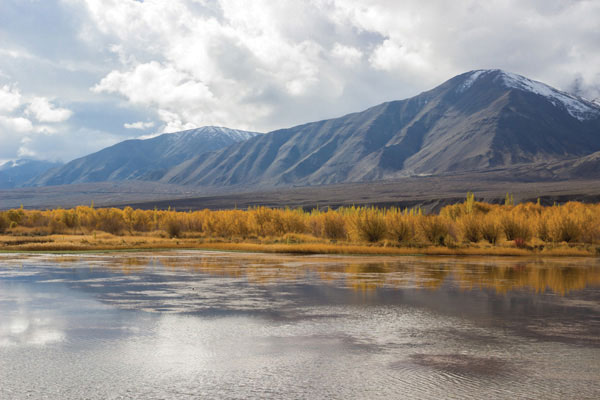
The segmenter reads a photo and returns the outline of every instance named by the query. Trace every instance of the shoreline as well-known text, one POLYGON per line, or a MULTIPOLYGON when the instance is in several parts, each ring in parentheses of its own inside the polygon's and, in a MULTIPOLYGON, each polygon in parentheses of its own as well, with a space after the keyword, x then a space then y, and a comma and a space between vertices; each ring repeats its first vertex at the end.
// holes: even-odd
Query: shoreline
POLYGON ((151 252, 178 251, 189 251, 200 250, 204 251, 262 253, 273 254, 309 255, 379 256, 450 256, 531 257, 569 257, 596 258, 600 256, 598 250, 561 246, 541 250, 512 247, 473 247, 451 248, 439 246, 418 247, 374 246, 354 244, 302 243, 292 244, 274 243, 224 242, 196 243, 179 243, 186 240, 169 239, 155 245, 149 244, 133 246, 123 243, 116 244, 100 243, 96 245, 80 245, 71 243, 39 242, 0 247, 0 254, 30 253, 35 254, 89 254, 151 252))
POLYGON ((259 207, 242 210, 198 211, 194 212, 104 208, 81 206, 75 208, 38 211, 19 209, 0 212, 0 251, 68 252, 147 251, 173 249, 190 249, 291 254, 387 255, 396 256, 434 255, 451 256, 600 257, 600 204, 569 203, 558 206, 542 206, 540 202, 514 205, 513 197, 507 194, 504 205, 477 202, 473 193, 468 193, 465 202, 444 207, 438 214, 424 214, 422 209, 410 209, 359 207, 307 211, 300 209, 259 207))

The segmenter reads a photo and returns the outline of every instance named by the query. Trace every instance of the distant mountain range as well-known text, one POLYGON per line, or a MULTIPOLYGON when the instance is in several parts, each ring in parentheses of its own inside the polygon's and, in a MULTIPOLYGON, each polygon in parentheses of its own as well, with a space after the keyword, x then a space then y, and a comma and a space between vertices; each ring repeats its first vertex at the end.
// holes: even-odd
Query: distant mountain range
POLYGON ((149 139, 126 140, 87 156, 76 159, 60 167, 49 170, 25 184, 29 186, 39 186, 97 182, 109 182, 133 180, 159 181, 168 170, 187 159, 200 157, 206 153, 226 147, 240 141, 246 141, 259 133, 209 126, 180 132, 165 134, 149 139))
POLYGON ((63 163, 38 160, 26 159, 22 159, 14 161, 9 161, 1 165, 0 166, 0 189, 9 189, 21 186, 25 183, 44 173, 50 169, 61 166, 63 163))
POLYGON ((208 187, 249 187, 258 188, 376 181, 423 175, 443 175, 466 172, 510 170, 518 181, 524 174, 530 179, 600 178, 600 105, 522 76, 500 70, 477 70, 458 75, 435 88, 408 99, 384 103, 360 112, 263 134, 211 127, 163 135, 148 140, 128 140, 47 171, 32 179, 22 180, 21 184, 39 186, 90 182, 139 180, 208 187))

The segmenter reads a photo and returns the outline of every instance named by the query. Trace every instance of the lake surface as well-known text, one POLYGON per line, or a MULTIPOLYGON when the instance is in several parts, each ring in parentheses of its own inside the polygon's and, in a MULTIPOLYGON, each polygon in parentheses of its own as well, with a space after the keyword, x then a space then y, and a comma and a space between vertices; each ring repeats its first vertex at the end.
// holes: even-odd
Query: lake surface
POLYGON ((183 251, 179 252, 90 255, 0 255, 0 399, 42 398, 61 399, 179 398, 355 398, 600 399, 600 259, 447 258, 433 257, 322 257, 183 251))

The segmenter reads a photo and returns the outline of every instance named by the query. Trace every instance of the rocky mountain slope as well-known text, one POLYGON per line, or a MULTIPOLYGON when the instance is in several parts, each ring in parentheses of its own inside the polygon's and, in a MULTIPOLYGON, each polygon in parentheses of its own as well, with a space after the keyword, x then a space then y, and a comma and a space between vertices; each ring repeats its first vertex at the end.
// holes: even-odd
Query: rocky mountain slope
POLYGON ((63 166, 49 171, 30 181, 28 185, 33 186, 59 185, 77 183, 99 182, 106 181, 110 182, 132 180, 140 180, 155 181, 160 179, 170 168, 189 159, 200 156, 205 153, 223 148, 238 142, 244 141, 256 136, 258 133, 218 127, 203 127, 197 129, 161 135, 153 138, 144 140, 138 139, 124 141, 87 156, 71 161, 63 166))
POLYGON ((168 171, 160 180, 166 183, 223 186, 237 185, 262 187, 282 185, 308 185, 379 180, 419 175, 435 175, 468 171, 480 171, 560 162, 587 156, 600 150, 600 105, 521 76, 500 70, 478 70, 459 75, 431 90, 409 99, 385 103, 360 112, 333 119, 310 123, 261 135, 214 152, 190 159, 168 171))

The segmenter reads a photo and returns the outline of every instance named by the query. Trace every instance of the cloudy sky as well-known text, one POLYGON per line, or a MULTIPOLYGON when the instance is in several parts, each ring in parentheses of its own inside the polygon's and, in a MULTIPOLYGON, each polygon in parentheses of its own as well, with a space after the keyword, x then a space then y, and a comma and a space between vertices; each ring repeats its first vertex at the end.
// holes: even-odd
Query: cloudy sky
POLYGON ((502 68, 593 99, 600 96, 600 0, 460 0, 454 1, 384 0, 0 0, 0 160, 35 158, 67 161, 125 139, 209 125, 216 125, 262 132, 357 111, 385 101, 413 96, 465 71, 482 68, 502 68))

